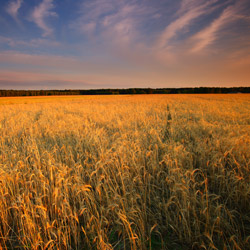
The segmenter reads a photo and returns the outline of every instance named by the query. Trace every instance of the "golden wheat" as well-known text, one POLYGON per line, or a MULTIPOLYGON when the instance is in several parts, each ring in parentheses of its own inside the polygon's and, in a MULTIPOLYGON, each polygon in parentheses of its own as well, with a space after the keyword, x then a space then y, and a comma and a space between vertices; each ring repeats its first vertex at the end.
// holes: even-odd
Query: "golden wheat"
POLYGON ((92 96, 17 98, 0 98, 0 249, 243 249, 250 249, 250 111, 250 95, 143 95, 139 96, 92 96))

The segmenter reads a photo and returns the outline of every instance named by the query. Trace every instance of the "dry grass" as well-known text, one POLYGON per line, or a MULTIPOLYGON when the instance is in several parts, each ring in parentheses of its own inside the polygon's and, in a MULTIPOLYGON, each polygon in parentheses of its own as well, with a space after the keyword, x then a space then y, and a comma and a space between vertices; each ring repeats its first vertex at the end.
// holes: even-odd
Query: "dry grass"
POLYGON ((31 98, 4 98, 0 100, 0 249, 243 249, 250 248, 250 104, 250 95, 149 95, 145 96, 107 96, 31 98))

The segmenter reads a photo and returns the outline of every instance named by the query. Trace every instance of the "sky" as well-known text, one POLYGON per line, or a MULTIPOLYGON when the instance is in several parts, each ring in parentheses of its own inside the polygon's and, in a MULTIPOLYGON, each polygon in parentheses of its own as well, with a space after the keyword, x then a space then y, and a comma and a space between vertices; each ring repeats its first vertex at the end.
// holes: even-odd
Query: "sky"
POLYGON ((215 87, 250 86, 250 0, 245 0, 0 0, 0 89, 85 89, 108 88, 165 88, 198 87, 204 86, 215 87))

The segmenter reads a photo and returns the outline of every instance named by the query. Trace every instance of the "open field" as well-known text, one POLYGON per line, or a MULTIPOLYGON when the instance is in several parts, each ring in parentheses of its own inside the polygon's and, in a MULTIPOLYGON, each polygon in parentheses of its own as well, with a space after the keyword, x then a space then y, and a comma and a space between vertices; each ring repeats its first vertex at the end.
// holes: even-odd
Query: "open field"
POLYGON ((234 95, 149 95, 127 96, 78 96, 56 97, 0 98, 0 249, 243 249, 250 249, 250 94, 236 94, 234 95))

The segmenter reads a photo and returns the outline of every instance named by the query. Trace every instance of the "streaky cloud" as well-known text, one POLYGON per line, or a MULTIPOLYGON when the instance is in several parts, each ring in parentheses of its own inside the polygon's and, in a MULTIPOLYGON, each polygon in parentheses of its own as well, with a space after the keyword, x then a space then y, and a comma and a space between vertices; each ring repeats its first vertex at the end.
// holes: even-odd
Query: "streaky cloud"
MULTIPOLYGON (((57 48, 62 47, 62 44, 60 42, 43 38, 37 38, 25 40, 26 39, 15 39, 8 37, 0 36, 0 44, 7 45, 11 48, 19 49, 26 48, 42 48, 40 47, 47 48, 57 48)), ((1 51, 0 54, 2 53, 1 51)))
POLYGON ((17 1, 13 1, 9 2, 9 3, 6 8, 6 12, 14 19, 18 22, 19 22, 18 16, 18 12, 21 7, 21 6, 23 2, 23 0, 15 0, 17 1))
POLYGON ((53 0, 43 0, 39 5, 35 7, 31 15, 31 19, 39 28, 43 30, 43 37, 45 37, 49 36, 53 33, 53 29, 51 27, 50 28, 46 22, 46 18, 49 17, 55 17, 57 16, 56 12, 51 11, 54 7, 53 0))
POLYGON ((169 46, 170 40, 174 38, 178 35, 178 33, 182 31, 186 28, 188 27, 198 18, 209 13, 214 10, 214 8, 213 4, 217 3, 218 1, 219 0, 203 1, 205 0, 200 1, 196 1, 192 0, 191 1, 183 0, 181 3, 179 11, 177 13, 177 17, 169 24, 166 27, 160 35, 158 39, 157 40, 156 45, 159 49, 163 49, 168 46, 169 46))
POLYGON ((249 17, 242 14, 244 8, 244 4, 246 1, 242 0, 244 1, 235 2, 235 4, 229 6, 223 10, 221 14, 206 27, 191 37, 190 41, 191 40, 195 42, 195 45, 191 48, 190 52, 195 53, 202 51, 215 42, 221 38, 221 30, 227 26, 231 27, 229 25, 237 20, 241 19, 245 21, 250 21, 249 17))
POLYGON ((106 0, 107 1, 100 0, 96 0, 88 1, 82 1, 82 6, 80 15, 76 21, 72 23, 72 27, 78 30, 86 35, 95 36, 97 39, 110 40, 110 36, 112 35, 112 43, 121 44, 129 43, 134 41, 141 35, 140 32, 139 26, 149 19, 150 16, 155 17, 157 13, 149 6, 139 2, 140 1, 135 1, 127 0, 129 1, 106 0))
POLYGON ((233 11, 231 7, 229 7, 225 9, 220 16, 216 19, 207 27, 199 32, 195 35, 194 35, 193 39, 198 41, 195 45, 191 50, 191 52, 197 52, 202 50, 211 44, 216 40, 217 40, 219 35, 218 32, 223 26, 233 21, 232 16, 233 11))

